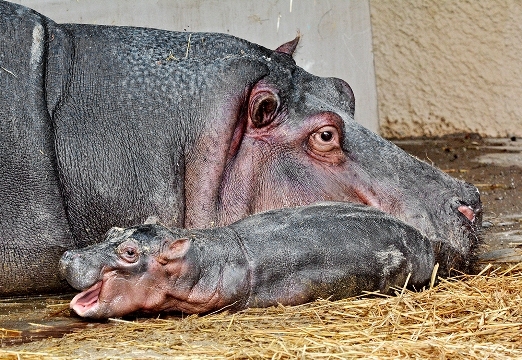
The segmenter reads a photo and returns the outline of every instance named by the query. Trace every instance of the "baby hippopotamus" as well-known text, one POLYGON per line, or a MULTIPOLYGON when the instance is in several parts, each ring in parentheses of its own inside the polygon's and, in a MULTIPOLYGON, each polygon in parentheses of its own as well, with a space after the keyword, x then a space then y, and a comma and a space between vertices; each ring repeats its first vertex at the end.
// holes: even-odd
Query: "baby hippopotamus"
POLYGON ((434 254, 430 241, 414 228, 374 208, 346 203, 322 203, 303 207, 280 209, 253 215, 227 226, 203 230, 169 229, 157 224, 145 224, 124 229, 112 228, 107 234, 104 242, 83 249, 66 251, 61 260, 60 267, 62 274, 74 288, 84 291, 72 299, 70 306, 79 316, 94 318, 118 317, 137 311, 149 312, 178 311, 185 313, 206 313, 222 309, 238 310, 253 307, 266 307, 279 304, 296 305, 322 298, 338 299, 358 295, 365 291, 389 292, 391 287, 402 287, 410 273, 409 285, 419 289, 429 281, 434 264, 434 254))

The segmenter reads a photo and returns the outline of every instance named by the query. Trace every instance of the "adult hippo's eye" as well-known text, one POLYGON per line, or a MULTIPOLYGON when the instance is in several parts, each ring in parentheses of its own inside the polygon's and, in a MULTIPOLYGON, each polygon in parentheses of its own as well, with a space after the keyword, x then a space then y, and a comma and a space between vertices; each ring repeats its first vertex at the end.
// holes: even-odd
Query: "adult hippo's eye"
POLYGON ((332 151, 340 148, 339 136, 338 132, 336 128, 332 126, 324 126, 316 131, 310 135, 309 142, 309 148, 315 153, 319 155, 323 156, 332 151))
POLYGON ((345 157, 340 145, 341 141, 338 129, 334 126, 328 125, 318 129, 309 135, 307 147, 308 149, 308 153, 315 158, 321 161, 332 164, 338 164, 344 161, 345 157))
POLYGON ((325 142, 329 142, 333 137, 333 135, 331 131, 324 131, 320 134, 321 140, 323 140, 325 142))
POLYGON ((138 261, 140 255, 138 246, 137 245, 134 241, 126 241, 118 246, 117 251, 118 254, 121 259, 128 263, 134 263, 138 261))

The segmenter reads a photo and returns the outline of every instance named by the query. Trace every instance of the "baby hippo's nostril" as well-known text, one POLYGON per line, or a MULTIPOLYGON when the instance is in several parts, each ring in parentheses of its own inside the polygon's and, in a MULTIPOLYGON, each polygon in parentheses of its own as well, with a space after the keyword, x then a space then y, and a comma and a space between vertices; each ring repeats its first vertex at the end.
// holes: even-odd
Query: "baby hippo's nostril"
POLYGON ((475 218, 475 213, 473 209, 469 206, 465 205, 462 205, 458 207, 458 211, 460 212, 467 218, 472 222, 474 222, 475 218))

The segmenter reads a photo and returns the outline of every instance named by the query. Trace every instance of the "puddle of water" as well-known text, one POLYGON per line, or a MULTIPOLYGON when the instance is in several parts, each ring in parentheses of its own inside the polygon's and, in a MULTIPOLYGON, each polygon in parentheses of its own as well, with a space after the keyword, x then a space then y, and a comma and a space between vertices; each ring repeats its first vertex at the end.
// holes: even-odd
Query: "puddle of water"
POLYGON ((522 215, 521 213, 517 213, 505 212, 507 213, 502 213, 494 214, 490 213, 484 216, 483 220, 483 224, 485 222, 489 222, 496 226, 503 226, 499 224, 506 223, 515 222, 522 223, 522 215))
POLYGON ((522 214, 516 213, 512 213, 493 218, 486 218, 485 220, 492 225, 484 233, 484 245, 479 251, 478 257, 480 262, 499 263, 507 263, 522 262, 522 214))
POLYGON ((502 263, 515 263, 522 262, 522 249, 518 248, 503 248, 484 253, 479 256, 479 260, 483 262, 502 263))
POLYGON ((509 230, 507 231, 503 231, 497 232, 490 234, 487 238, 488 244, 493 247, 493 245, 497 245, 500 247, 517 247, 522 245, 522 230, 509 230))
POLYGON ((494 153, 481 155, 473 160, 484 164, 492 164, 505 167, 513 166, 517 166, 522 167, 522 155, 518 152, 516 153, 494 153))
POLYGON ((485 139, 485 141, 489 146, 482 147, 485 149, 499 151, 503 151, 500 153, 498 152, 485 154, 481 155, 473 160, 484 164, 491 164, 504 167, 508 167, 513 165, 522 167, 522 155, 520 154, 522 151, 522 144, 518 141, 512 141, 509 139, 485 139))
POLYGON ((499 147, 521 148, 522 151, 522 142, 517 140, 514 141, 510 138, 485 138, 483 139, 482 139, 484 143, 492 147, 498 148, 499 147))
POLYGON ((16 298, 10 299, 0 299, 0 347, 20 344, 51 337, 60 337, 73 331, 95 326, 103 326, 103 323, 95 323, 87 321, 71 315, 69 309, 68 304, 72 296, 49 296, 45 297, 16 298))

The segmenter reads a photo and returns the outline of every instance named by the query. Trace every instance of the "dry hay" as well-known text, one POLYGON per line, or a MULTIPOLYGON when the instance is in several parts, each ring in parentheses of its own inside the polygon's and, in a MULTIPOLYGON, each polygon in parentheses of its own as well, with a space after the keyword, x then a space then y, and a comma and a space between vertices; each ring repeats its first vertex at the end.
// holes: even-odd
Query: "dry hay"
POLYGON ((358 358, 381 359, 404 358, 476 359, 522 358, 522 263, 506 270, 496 269, 488 265, 479 275, 443 280, 436 286, 420 293, 401 290, 393 297, 374 296, 332 302, 324 300, 296 307, 278 307, 267 309, 251 309, 235 314, 221 313, 198 317, 159 319, 140 319, 134 322, 112 319, 110 325, 100 329, 89 329, 66 335, 60 339, 48 339, 8 349, 0 349, 0 357, 28 359, 37 358, 69 359, 140 358, 358 358))

